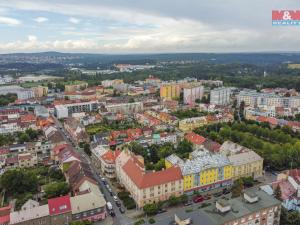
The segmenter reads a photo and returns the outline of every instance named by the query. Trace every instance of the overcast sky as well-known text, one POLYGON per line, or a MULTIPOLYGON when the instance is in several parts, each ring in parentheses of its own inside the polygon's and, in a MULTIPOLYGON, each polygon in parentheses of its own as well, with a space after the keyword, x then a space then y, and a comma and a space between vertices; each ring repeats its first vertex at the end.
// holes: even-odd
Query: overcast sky
POLYGON ((300 10, 300 0, 166 0, 0 0, 0 53, 21 52, 55 51, 70 52, 113 53, 145 53, 168 52, 221 52, 300 51, 300 27, 273 27, 271 19, 272 9, 283 9, 300 10))

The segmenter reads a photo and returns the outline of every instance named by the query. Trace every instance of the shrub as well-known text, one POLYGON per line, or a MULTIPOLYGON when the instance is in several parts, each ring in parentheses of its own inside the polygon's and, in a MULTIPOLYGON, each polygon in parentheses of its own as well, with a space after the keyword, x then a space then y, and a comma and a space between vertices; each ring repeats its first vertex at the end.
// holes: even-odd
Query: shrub
POLYGON ((151 224, 154 224, 156 222, 154 218, 149 218, 148 222, 151 224))

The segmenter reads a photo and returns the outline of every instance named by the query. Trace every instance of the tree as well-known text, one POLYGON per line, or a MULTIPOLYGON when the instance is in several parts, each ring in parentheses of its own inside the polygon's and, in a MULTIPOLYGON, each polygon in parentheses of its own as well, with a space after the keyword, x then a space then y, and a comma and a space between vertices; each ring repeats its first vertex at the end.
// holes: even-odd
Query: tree
POLYGON ((242 179, 237 179, 239 180, 234 181, 234 183, 232 187, 232 196, 233 198, 236 197, 240 196, 243 190, 243 183, 242 179))
POLYGON ((89 156, 91 156, 91 154, 90 145, 88 143, 84 143, 83 148, 85 153, 89 156))
POLYGON ((34 173, 30 171, 20 170, 8 170, 2 175, 0 179, 1 187, 5 189, 7 193, 11 194, 12 195, 22 194, 27 192, 36 193, 37 191, 38 185, 38 181, 37 177, 34 173))
POLYGON ((65 195, 69 193, 70 189, 68 184, 65 182, 53 182, 55 183, 51 183, 45 186, 45 191, 47 198, 52 198, 65 195))
POLYGON ((19 136, 19 141, 20 143, 29 142, 30 140, 30 138, 28 134, 27 133, 23 133, 23 131, 19 136))
POLYGON ((186 140, 184 140, 179 143, 177 148, 176 151, 177 154, 184 157, 185 158, 189 155, 187 154, 193 151, 192 143, 186 140))
POLYGON ((281 191, 279 184, 274 191, 274 197, 277 199, 281 201, 282 200, 281 197, 282 194, 281 191))
POLYGON ((155 215, 157 212, 159 208, 158 209, 158 204, 154 203, 149 203, 145 205, 144 205, 143 209, 146 214, 149 215, 155 215))

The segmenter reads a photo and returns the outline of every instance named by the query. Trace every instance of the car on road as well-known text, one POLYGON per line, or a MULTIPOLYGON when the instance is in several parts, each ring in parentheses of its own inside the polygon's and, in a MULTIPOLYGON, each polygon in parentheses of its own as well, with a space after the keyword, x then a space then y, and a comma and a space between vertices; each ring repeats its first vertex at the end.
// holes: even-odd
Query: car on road
POLYGON ((205 200, 208 200, 212 198, 210 197, 212 196, 207 195, 203 196, 204 201, 205 200))
POLYGON ((157 213, 158 214, 164 213, 168 211, 167 210, 163 208, 162 208, 158 210, 157 213))
POLYGON ((193 202, 191 201, 186 201, 188 202, 184 203, 184 206, 189 206, 193 204, 193 202))
POLYGON ((115 202, 118 207, 121 207, 121 203, 118 201, 115 202))
POLYGON ((107 184, 105 185, 107 189, 110 189, 110 186, 107 184))
POLYGON ((107 201, 106 206, 109 211, 113 210, 113 206, 112 206, 111 202, 108 202, 107 201))
POLYGON ((193 198, 193 202, 195 203, 199 203, 203 201, 204 201, 204 197, 200 195, 201 196, 197 196, 193 198))
POLYGON ((218 197, 222 196, 224 194, 222 192, 218 192, 213 195, 213 196, 217 198, 218 197))
POLYGON ((114 195, 113 198, 116 203, 118 200, 117 196, 114 195))
POLYGON ((115 217, 115 212, 112 210, 110 210, 109 213, 111 216, 111 217, 115 217))
POLYGON ((125 213, 125 209, 121 207, 119 207, 119 209, 120 213, 124 214, 125 213))
POLYGON ((224 195, 231 193, 231 191, 227 189, 224 189, 223 192, 224 195))

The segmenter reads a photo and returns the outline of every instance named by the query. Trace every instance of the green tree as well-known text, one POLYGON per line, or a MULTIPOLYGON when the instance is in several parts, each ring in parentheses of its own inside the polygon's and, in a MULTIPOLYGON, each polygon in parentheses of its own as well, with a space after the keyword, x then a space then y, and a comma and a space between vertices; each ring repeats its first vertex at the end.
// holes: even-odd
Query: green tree
POLYGON ((159 209, 158 206, 158 204, 154 203, 149 203, 145 205, 144 205, 143 209, 146 215, 147 214, 148 216, 155 215, 159 209))
POLYGON ((65 195, 69 193, 70 189, 68 184, 65 182, 53 182, 55 183, 51 183, 45 186, 45 191, 47 198, 52 198, 65 195))
POLYGON ((279 200, 281 201, 282 200, 281 197, 282 194, 281 191, 279 184, 275 189, 274 192, 274 197, 279 200))
POLYGON ((37 191, 38 185, 38 181, 37 177, 33 172, 29 171, 21 170, 22 169, 18 170, 9 170, 7 171, 2 175, 0 179, 1 187, 5 189, 7 193, 8 193, 14 196, 18 194, 22 194, 27 192, 36 193, 37 191))
POLYGON ((234 181, 234 183, 232 187, 232 196, 233 198, 236 197, 240 196, 243 190, 243 183, 242 179, 237 179, 239 180, 234 181))

